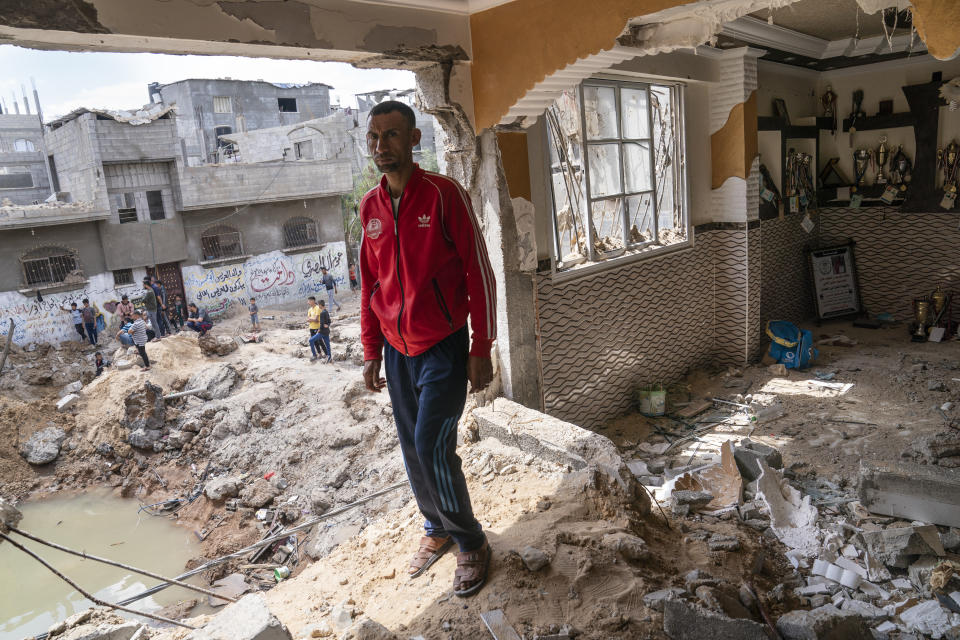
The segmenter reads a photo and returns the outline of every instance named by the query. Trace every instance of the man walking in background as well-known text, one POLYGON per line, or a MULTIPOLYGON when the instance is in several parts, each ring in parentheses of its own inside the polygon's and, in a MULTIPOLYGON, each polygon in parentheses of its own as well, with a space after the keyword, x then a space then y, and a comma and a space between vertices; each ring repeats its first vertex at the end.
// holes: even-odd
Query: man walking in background
POLYGON ((330 331, 331 319, 329 313, 324 309, 325 303, 321 299, 312 310, 319 309, 319 315, 317 320, 318 326, 315 333, 311 336, 309 343, 310 343, 311 351, 314 355, 310 360, 316 360, 316 353, 322 350, 326 357, 326 363, 332 363, 332 353, 329 335, 330 331), (321 346, 315 347, 316 343, 321 346))
POLYGON ((158 314, 159 301, 148 277, 143 279, 143 287, 145 291, 143 299, 143 306, 150 320, 150 322, 157 336, 162 336, 159 323, 158 314))
POLYGON ((413 148, 421 141, 412 109, 403 103, 388 100, 373 107, 368 121, 367 144, 375 163, 385 177, 362 198, 359 211, 364 232, 360 255, 361 295, 361 339, 364 350, 364 378, 367 389, 376 392, 388 387, 408 478, 425 521, 425 534, 410 565, 409 576, 418 577, 455 542, 459 547, 453 587, 456 596, 470 596, 486 583, 491 551, 478 520, 474 517, 460 458, 456 455, 457 425, 465 404, 468 379, 473 393, 485 389, 492 380, 491 347, 496 334, 495 283, 483 238, 466 192, 455 180, 423 170, 413 163, 413 148), (469 315, 472 331, 472 346, 466 324, 469 315), (382 363, 387 377, 379 377, 382 363))
POLYGON ((140 371, 150 371, 150 363, 145 346, 148 340, 146 329, 146 325, 140 311, 135 311, 133 315, 134 320, 128 331, 143 361, 143 366, 140 371))
POLYGON ((322 276, 322 281, 325 286, 328 297, 328 303, 331 308, 336 305, 338 312, 341 308, 341 305, 334 299, 334 293, 338 293, 338 288, 335 280, 332 275, 329 274, 327 268, 321 268, 322 276))
POLYGON ((82 300, 83 306, 81 310, 81 315, 85 329, 91 345, 96 347, 97 341, 96 314, 94 308, 90 306, 89 299, 85 298, 82 300))

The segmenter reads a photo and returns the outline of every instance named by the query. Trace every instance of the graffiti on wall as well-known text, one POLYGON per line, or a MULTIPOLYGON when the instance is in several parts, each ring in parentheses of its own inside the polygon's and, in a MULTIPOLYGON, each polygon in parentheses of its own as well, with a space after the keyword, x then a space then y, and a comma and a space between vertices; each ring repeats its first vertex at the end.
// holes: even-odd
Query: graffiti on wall
POLYGON ((187 301, 193 301, 205 308, 214 317, 222 317, 234 310, 245 308, 250 298, 255 297, 260 307, 296 301, 324 290, 321 278, 321 269, 326 268, 334 278, 338 287, 348 287, 348 268, 345 242, 337 242, 324 245, 318 250, 291 255, 276 251, 251 257, 242 263, 208 268, 199 265, 186 267, 182 270, 187 301))
POLYGON ((33 343, 56 343, 80 339, 73 326, 70 313, 66 311, 74 301, 81 308, 83 298, 89 299, 92 305, 104 313, 108 328, 114 324, 113 314, 122 295, 126 294, 133 298, 142 291, 139 285, 114 286, 113 274, 105 273, 90 277, 85 288, 55 293, 41 294, 42 300, 38 300, 35 295, 24 295, 16 291, 0 292, 0 336, 6 336, 11 317, 15 323, 13 342, 21 346, 33 343))

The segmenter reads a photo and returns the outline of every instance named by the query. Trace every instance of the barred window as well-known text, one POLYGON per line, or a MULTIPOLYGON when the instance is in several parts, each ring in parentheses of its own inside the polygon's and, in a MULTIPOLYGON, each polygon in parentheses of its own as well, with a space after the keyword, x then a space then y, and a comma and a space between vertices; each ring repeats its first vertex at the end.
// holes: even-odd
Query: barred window
POLYGON ((14 152, 32 152, 36 151, 36 147, 33 141, 26 139, 18 139, 14 141, 14 152))
POLYGON ((284 248, 293 248, 303 246, 318 244, 318 237, 316 224, 314 220, 304 217, 297 217, 289 220, 285 223, 283 228, 284 236, 284 248))
POLYGON ((21 259, 24 283, 31 286, 56 284, 63 282, 72 274, 81 275, 76 252, 62 247, 42 247, 26 253, 21 259))
POLYGON ((114 286, 130 285, 134 284, 134 281, 132 269, 129 268, 125 269, 113 270, 114 282, 114 286))
POLYGON ((232 227, 222 225, 206 230, 201 237, 201 247, 204 260, 214 260, 243 255, 241 236, 240 232, 232 227))
POLYGON ((214 113, 232 113, 232 101, 230 96, 214 96, 213 101, 214 113))

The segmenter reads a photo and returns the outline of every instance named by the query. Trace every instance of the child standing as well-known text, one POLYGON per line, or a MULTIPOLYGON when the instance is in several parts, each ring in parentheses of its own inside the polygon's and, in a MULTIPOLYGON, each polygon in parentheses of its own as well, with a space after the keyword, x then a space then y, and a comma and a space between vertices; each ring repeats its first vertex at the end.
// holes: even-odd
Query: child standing
POLYGON ((251 323, 254 331, 260 331, 260 327, 258 315, 258 306, 256 302, 255 298, 251 297, 249 307, 248 307, 251 323))
POLYGON ((82 342, 86 340, 86 336, 81 312, 77 307, 77 303, 73 302, 70 309, 61 306, 61 310, 71 313, 72 320, 75 328, 80 337, 80 341, 82 342))

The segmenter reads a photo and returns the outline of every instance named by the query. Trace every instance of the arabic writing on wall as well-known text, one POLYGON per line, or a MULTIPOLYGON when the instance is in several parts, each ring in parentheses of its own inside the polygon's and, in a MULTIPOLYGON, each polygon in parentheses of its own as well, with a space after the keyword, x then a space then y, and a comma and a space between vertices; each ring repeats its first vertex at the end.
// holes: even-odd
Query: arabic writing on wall
POLYGON ((348 268, 345 242, 328 243, 316 251, 290 255, 277 251, 251 257, 243 263, 207 268, 197 265, 182 269, 187 302, 192 301, 205 308, 214 317, 223 317, 235 309, 245 309, 250 297, 256 298, 261 310, 266 305, 297 301, 323 290, 324 286, 321 281, 321 268, 326 268, 334 278, 338 287, 348 287, 348 268))
POLYGON ((85 288, 63 292, 42 294, 42 302, 32 295, 25 296, 16 291, 0 292, 0 335, 5 337, 8 330, 10 317, 14 319, 15 325, 13 341, 20 346, 32 343, 57 343, 80 339, 74 328, 70 313, 63 311, 64 307, 69 309, 72 302, 76 302, 79 308, 84 298, 88 298, 93 306, 104 313, 107 326, 111 326, 116 305, 124 294, 134 297, 140 293, 139 285, 114 286, 113 273, 105 273, 90 277, 85 288))

